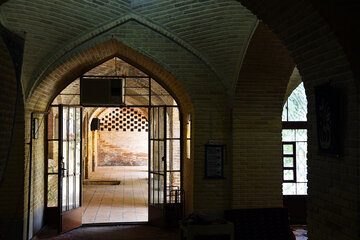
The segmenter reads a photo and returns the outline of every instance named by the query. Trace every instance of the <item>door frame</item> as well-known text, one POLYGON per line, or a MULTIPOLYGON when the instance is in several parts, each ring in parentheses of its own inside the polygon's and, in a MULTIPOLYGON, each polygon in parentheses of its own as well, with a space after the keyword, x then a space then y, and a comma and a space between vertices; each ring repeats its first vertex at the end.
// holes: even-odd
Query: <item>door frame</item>
MULTIPOLYGON (((74 105, 58 104, 50 105, 49 108, 54 107, 58 107, 60 115, 60 110, 60 106, 69 107, 79 107, 83 108, 88 107, 120 108, 124 107, 141 108, 148 108, 148 120, 149 126, 148 143, 149 145, 148 150, 149 158, 150 156, 150 133, 151 121, 150 114, 151 108, 159 108, 163 107, 166 114, 166 109, 169 107, 173 108, 177 108, 179 113, 180 129, 179 128, 180 160, 180 188, 183 192, 183 168, 184 146, 184 135, 183 131, 184 127, 183 114, 179 105, 152 105, 151 100, 152 96, 151 80, 155 81, 161 86, 163 85, 150 76, 147 78, 149 82, 149 103, 145 105, 86 105, 78 104, 74 105)), ((60 195, 61 190, 61 177, 58 178, 58 203, 57 207, 47 207, 48 189, 48 170, 47 166, 48 162, 48 119, 46 119, 46 137, 45 158, 46 162, 45 177, 45 208, 46 210, 45 214, 47 221, 55 218, 51 217, 59 214, 59 218, 56 219, 60 225, 62 222, 61 216, 62 210, 60 206, 62 199, 60 195)), ((82 151, 83 151, 83 140, 81 136, 81 147, 80 152, 81 159, 80 164, 80 207, 82 206, 83 172, 84 171, 82 151)), ((150 185, 148 181, 148 211, 150 207, 149 199, 150 201, 150 185)), ((81 135, 83 135, 83 118, 82 120, 83 114, 81 110, 81 135)), ((164 150, 166 155, 166 141, 169 139, 164 139, 164 150)), ((164 201, 166 198, 166 193, 167 189, 164 186, 164 201)), ((60 164, 58 167, 58 177, 61 174, 60 168, 60 164)), ((176 99, 169 91, 169 95, 176 101, 176 99)), ((167 129, 164 123, 164 135, 167 129)), ((149 182, 150 170, 149 168, 148 173, 148 180, 149 182)), ((60 116, 59 117, 59 125, 58 127, 60 131, 60 116)), ((60 143, 57 150, 60 152, 60 143)), ((150 169, 150 159, 149 159, 148 164, 150 169)), ((161 216, 165 216, 164 210, 161 216)), ((150 219, 150 212, 148 218, 148 223, 150 219)), ((183 208, 185 205, 182 199, 183 208)), ((167 184, 165 179, 164 184, 167 184)), ((60 132, 58 138, 60 139, 60 132)), ((166 115, 165 116, 165 122, 166 120, 166 115)), ((166 177, 164 175, 164 180, 166 177)), ((168 90, 164 88, 166 91, 168 90)))
POLYGON ((163 218, 164 214, 164 210, 166 202, 166 190, 167 164, 166 129, 166 107, 162 106, 149 106, 148 117, 149 126, 148 137, 148 199, 148 222, 157 225, 164 225, 164 220, 163 218), (163 170, 163 174, 160 174, 160 172, 156 172, 151 166, 155 160, 155 155, 153 149, 151 149, 152 145, 152 141, 154 145, 156 141, 158 145, 158 151, 160 148, 159 143, 162 142, 163 146, 162 152, 163 154, 162 158, 160 152, 157 153, 158 163, 158 168, 160 168, 162 161, 164 161, 163 170), (158 186, 158 194, 161 187, 163 191, 163 195, 162 204, 160 202, 160 194, 157 195, 158 202, 158 206, 152 205, 151 202, 155 197, 153 189, 155 189, 155 181, 158 186), (155 115, 155 109, 157 109, 158 129, 155 129, 152 123, 155 123, 156 120, 151 117, 155 115), (161 180, 160 181, 161 175, 163 175, 164 186, 161 186, 160 186, 161 180), (163 112, 163 117, 162 121, 160 121, 160 108, 163 112), (160 131, 163 131, 163 138, 161 139, 160 135, 160 131), (157 183, 155 180, 155 175, 158 175, 157 183), (151 174, 154 176, 151 178, 151 174), (165 158, 165 161, 162 159, 165 158), (150 183, 152 180, 152 184, 150 183), (159 129, 162 128, 162 130, 159 129), (157 137, 154 136, 157 135, 157 137))
MULTIPOLYGON (((183 215, 185 205, 183 195, 183 148, 184 144, 183 131, 183 122, 181 110, 179 106, 159 105, 149 106, 149 158, 148 183, 148 199, 149 223, 159 226, 172 226, 177 224, 177 220, 171 219, 171 215, 176 214, 177 217, 183 215), (161 161, 164 161, 163 170, 163 195, 162 204, 160 201, 160 195, 158 195, 158 204, 151 204, 152 199, 150 195, 152 192, 151 187, 155 188, 153 184, 156 182, 155 177, 151 178, 151 174, 155 175, 157 170, 153 169, 151 172, 151 165, 154 160, 151 154, 155 151, 150 150, 151 146, 151 141, 156 142, 163 142, 163 155, 161 160, 158 151, 158 160, 161 167, 161 161), (180 149, 179 158, 179 170, 168 170, 168 164, 171 157, 167 155, 168 143, 171 141, 178 141, 180 149), (167 136, 169 123, 167 121, 169 108, 178 109, 180 129, 179 127, 179 137, 167 136), (171 187, 175 187, 170 185, 170 179, 168 179, 168 173, 172 174, 178 172, 179 172, 180 182, 178 191, 174 191, 180 195, 174 195, 174 202, 172 202, 171 187), (151 110, 157 108, 158 117, 157 115, 158 123, 159 129, 158 136, 155 136, 155 132, 151 138, 151 131, 156 130, 152 128, 153 119, 151 117, 151 113, 155 114, 156 112, 151 110), (161 108, 163 113, 163 119, 160 120, 161 108), (159 133, 163 130, 163 136, 159 133), (151 179, 154 182, 150 184, 151 179), (162 130, 159 128, 162 127, 162 130)), ((159 186, 161 174, 159 174, 158 185, 159 186)))
MULTIPOLYGON (((81 226, 82 224, 82 186, 83 172, 82 145, 83 141, 82 140, 82 105, 58 105, 59 113, 59 143, 58 150, 59 148, 58 163, 58 200, 59 214, 59 231, 62 233, 66 232, 81 226), (70 210, 62 211, 63 201, 63 183, 62 179, 64 170, 62 166, 63 154, 63 138, 64 140, 63 131, 64 128, 63 123, 63 119, 64 107, 71 108, 75 109, 74 113, 75 119, 75 126, 76 126, 76 109, 80 109, 80 128, 78 131, 80 134, 80 145, 79 160, 80 164, 79 169, 79 206, 74 208, 70 210)), ((76 135, 77 130, 76 127, 74 128, 75 136, 74 155, 76 159, 76 135)), ((69 134, 69 123, 67 123, 66 126, 68 128, 66 132, 69 134)), ((76 175, 76 164, 75 165, 73 170, 76 175)), ((76 186, 76 178, 74 174, 74 180, 76 186)), ((69 121, 69 115, 67 119, 69 121)), ((76 193, 74 197, 76 199, 76 193)), ((68 114, 70 113, 70 109, 69 110, 68 114)), ((74 158, 75 163, 77 162, 74 158)), ((69 152, 69 145, 68 150, 69 152)), ((69 139, 66 140, 69 141, 69 139)))
MULTIPOLYGON (((58 225, 58 232, 61 233, 65 232, 77 227, 81 226, 81 221, 82 211, 82 184, 83 172, 82 149, 83 145, 82 136, 82 105, 70 105, 60 104, 58 105, 49 105, 49 112, 52 108, 57 109, 58 117, 57 124, 56 128, 53 133, 57 132, 57 137, 53 136, 53 138, 49 140, 49 120, 47 117, 45 121, 46 131, 45 138, 46 142, 45 153, 45 172, 44 176, 45 180, 45 218, 47 223, 58 225), (63 172, 61 168, 61 159, 63 148, 63 108, 65 107, 74 108, 74 121, 77 120, 76 116, 77 112, 76 109, 80 109, 80 122, 78 132, 80 134, 79 141, 80 146, 79 153, 79 181, 79 207, 63 212, 62 209, 62 178, 63 172), (48 207, 48 175, 57 175, 57 206, 53 207, 48 207), (58 158, 56 159, 57 163, 57 172, 51 173, 48 172, 48 163, 49 141, 57 142, 57 150, 58 158)), ((74 156, 76 159, 76 138, 75 140, 74 156)), ((74 165, 74 172, 76 175, 76 168, 74 165)), ((74 130, 76 136, 76 126, 74 130)), ((74 180, 76 185, 76 177, 74 180)))

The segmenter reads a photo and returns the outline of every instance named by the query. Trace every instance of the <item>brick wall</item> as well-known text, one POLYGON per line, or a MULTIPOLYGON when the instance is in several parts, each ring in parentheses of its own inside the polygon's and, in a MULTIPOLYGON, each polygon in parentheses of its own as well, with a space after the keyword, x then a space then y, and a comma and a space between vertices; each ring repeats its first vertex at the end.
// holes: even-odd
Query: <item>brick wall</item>
MULTIPOLYGON (((10 239, 10 237, 20 238, 22 234, 23 218, 24 190, 24 166, 23 162, 24 156, 24 109, 21 85, 18 90, 18 101, 17 112, 13 137, 9 159, 4 181, 0 188, 0 238, 5 239, 10 239)), ((12 126, 16 92, 16 78, 15 71, 11 57, 6 45, 0 37, 0 70, 1 74, 0 79, 0 120, 1 124, 0 153, 0 173, 2 176, 5 165, 5 161, 9 146, 9 142, 12 126)))
POLYGON ((99 132, 99 141, 97 142, 98 152, 98 166, 147 166, 148 158, 148 146, 147 142, 148 134, 145 132, 114 132, 116 131, 106 132, 99 132))
MULTIPOLYGON (((30 237, 41 229, 43 222, 45 202, 44 198, 45 190, 44 180, 45 164, 45 130, 44 125, 46 116, 42 114, 34 114, 34 117, 38 118, 40 126, 39 129, 39 139, 33 139, 32 150, 32 170, 31 187, 30 210, 28 208, 29 175, 30 157, 30 146, 28 143, 25 148, 25 160, 24 199, 24 234, 26 234, 26 223, 29 210, 30 212, 30 229, 29 231, 30 237)), ((27 143, 30 142, 31 114, 34 110, 26 109, 25 112, 25 140, 27 143)))
POLYGON ((96 144, 98 150, 98 166, 147 166, 148 158, 148 125, 147 116, 144 116, 140 110, 136 108, 111 108, 105 111, 106 113, 101 115, 100 122, 99 140, 96 144))
MULTIPOLYGON (((25 144, 25 159, 24 164, 25 168, 24 191, 24 228, 23 232, 25 240, 26 232, 26 225, 28 218, 28 211, 30 211, 30 219, 29 238, 33 237, 35 233, 39 231, 43 225, 45 202, 44 196, 45 192, 44 178, 45 168, 45 145, 46 147, 45 138, 45 119, 46 115, 42 114, 34 114, 34 117, 39 119, 39 135, 38 139, 33 139, 32 150, 32 169, 31 188, 30 209, 28 209, 29 178, 30 148, 29 144, 25 144)), ((25 103, 25 141, 26 143, 30 142, 31 116, 31 112, 45 111, 49 103, 39 100, 35 105, 31 105, 28 100, 25 103)), ((45 92, 39 98, 43 100, 49 94, 45 92)))
POLYGON ((290 76, 294 68, 294 64, 287 49, 277 37, 261 22, 254 34, 247 51, 237 84, 236 95, 233 112, 233 190, 232 207, 238 208, 282 207, 282 175, 281 118, 284 97, 290 76))
POLYGON ((289 49, 303 79, 308 99, 308 120, 309 124, 308 135, 308 193, 309 197, 308 206, 308 226, 310 239, 322 240, 327 239, 357 239, 359 235, 359 190, 359 163, 358 158, 359 154, 358 107, 358 84, 354 77, 353 64, 358 65, 358 61, 353 61, 354 53, 359 52, 358 47, 353 44, 353 31, 358 31, 358 27, 344 28, 343 23, 354 24, 356 6, 351 10, 351 4, 328 4, 321 1, 254 1, 240 0, 242 4, 264 21, 289 49), (329 83, 339 91, 341 98, 341 143, 342 153, 340 157, 319 155, 317 145, 314 87, 324 83, 329 83), (321 16, 324 12, 331 13, 325 18, 328 22, 321 16), (344 9, 349 9, 348 13, 344 14, 344 9), (317 2, 316 7, 314 8, 313 2, 317 2))

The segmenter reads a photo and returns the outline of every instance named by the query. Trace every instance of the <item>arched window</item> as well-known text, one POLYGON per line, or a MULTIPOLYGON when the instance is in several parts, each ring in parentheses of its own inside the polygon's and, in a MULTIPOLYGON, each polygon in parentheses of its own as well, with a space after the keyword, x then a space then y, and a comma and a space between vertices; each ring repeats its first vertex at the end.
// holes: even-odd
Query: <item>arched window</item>
POLYGON ((283 127, 282 134, 283 156, 283 195, 307 195, 307 100, 303 83, 301 83, 292 93, 289 97, 284 106, 282 115, 283 127))

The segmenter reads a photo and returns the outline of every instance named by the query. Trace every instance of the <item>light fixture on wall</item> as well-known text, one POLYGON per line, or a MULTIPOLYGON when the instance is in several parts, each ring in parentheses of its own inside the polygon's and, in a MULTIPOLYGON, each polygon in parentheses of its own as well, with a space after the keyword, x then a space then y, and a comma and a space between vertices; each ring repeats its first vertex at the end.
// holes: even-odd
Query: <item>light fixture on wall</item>
POLYGON ((114 70, 115 76, 118 76, 118 72, 117 61, 117 57, 114 57, 114 70))
POLYGON ((99 130, 100 128, 100 119, 96 118, 93 118, 91 122, 91 131, 99 130))

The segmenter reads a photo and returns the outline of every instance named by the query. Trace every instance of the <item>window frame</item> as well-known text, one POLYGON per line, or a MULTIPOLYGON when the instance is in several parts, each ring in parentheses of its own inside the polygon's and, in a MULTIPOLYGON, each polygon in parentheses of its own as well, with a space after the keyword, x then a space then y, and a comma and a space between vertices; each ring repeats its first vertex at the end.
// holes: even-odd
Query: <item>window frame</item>
MULTIPOLYGON (((283 196, 290 196, 307 195, 307 190, 305 195, 298 192, 298 184, 309 183, 306 176, 306 182, 297 181, 298 175, 298 171, 297 167, 298 163, 297 154, 297 142, 304 142, 308 143, 308 140, 304 141, 299 141, 295 138, 296 139, 290 139, 284 142, 282 136, 282 174, 283 196), (294 194, 284 194, 284 184, 290 184, 288 183, 295 184, 294 194), (293 154, 284 154, 284 144, 293 144, 293 154), (284 157, 293 157, 293 167, 284 167, 284 157), (292 170, 294 174, 293 176, 293 180, 284 180, 284 176, 285 170, 292 170)), ((308 124, 307 119, 301 118, 300 117, 300 121, 293 120, 289 120, 289 100, 293 94, 296 89, 300 87, 301 83, 293 91, 285 102, 283 107, 282 118, 282 130, 294 130, 296 135, 297 130, 307 130, 308 134, 308 124)), ((306 175, 307 173, 308 167, 306 163, 306 175)), ((306 102, 307 104, 307 99, 305 94, 306 102)), ((306 114, 308 108, 306 106, 306 114)), ((307 157, 306 155, 306 160, 308 160, 307 157)), ((303 109, 305 108, 300 108, 303 109)))
POLYGON ((283 171, 282 169, 283 173, 282 175, 283 177, 283 183, 297 183, 296 164, 296 142, 294 141, 285 141, 287 142, 282 142, 282 154, 283 164, 282 162, 283 171), (293 172, 293 179, 291 180, 285 180, 284 177, 284 171, 286 170, 292 170, 293 172), (284 159, 287 157, 292 157, 293 159, 293 167, 285 167, 284 164, 284 159), (284 154, 284 145, 292 145, 293 147, 293 153, 291 154, 284 154))

